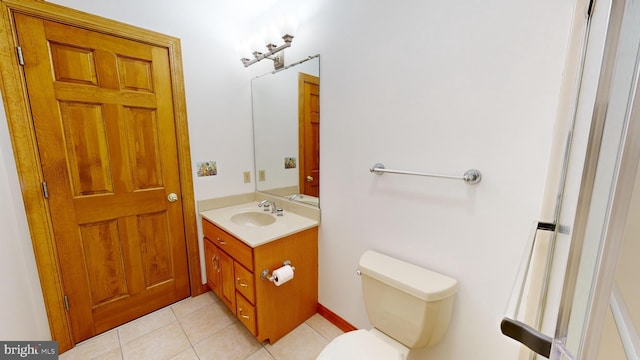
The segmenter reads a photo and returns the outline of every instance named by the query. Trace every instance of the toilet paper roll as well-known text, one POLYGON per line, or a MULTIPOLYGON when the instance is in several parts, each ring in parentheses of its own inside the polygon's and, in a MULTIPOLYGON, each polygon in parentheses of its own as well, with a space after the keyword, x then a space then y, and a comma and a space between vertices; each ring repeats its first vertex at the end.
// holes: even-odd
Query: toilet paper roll
POLYGON ((273 271, 272 276, 274 280, 274 285, 279 286, 291 280, 294 276, 294 272, 293 268, 289 265, 285 265, 273 271))

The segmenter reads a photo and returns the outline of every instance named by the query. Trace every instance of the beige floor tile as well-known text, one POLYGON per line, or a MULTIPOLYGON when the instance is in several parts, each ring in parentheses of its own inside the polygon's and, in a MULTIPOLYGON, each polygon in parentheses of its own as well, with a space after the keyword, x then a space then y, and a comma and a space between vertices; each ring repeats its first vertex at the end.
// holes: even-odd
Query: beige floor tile
POLYGON ((329 341, 333 340, 336 337, 345 333, 322 316, 316 313, 310 318, 306 322, 311 328, 318 332, 329 341))
POLYGON ((94 359, 100 356, 120 348, 120 344, 116 330, 112 330, 97 336, 78 344, 73 348, 59 356, 60 360, 83 360, 94 359))
POLYGON ((265 347, 276 360, 315 360, 318 355, 329 342, 325 338, 305 323, 304 323, 272 345, 266 345, 265 347))
POLYGON ((172 358, 169 360, 199 360, 198 356, 196 355, 195 351, 192 347, 188 348, 188 349, 172 358))
POLYGON ((120 348, 118 347, 119 348, 110 351, 91 360, 122 360, 122 352, 120 348))
POLYGON ((262 348, 257 351, 245 359, 246 360, 275 360, 269 353, 265 348, 262 348))
POLYGON ((219 300, 213 292, 209 291, 196 297, 188 298, 177 303, 172 305, 171 307, 177 317, 180 318, 204 307, 219 300))
POLYGON ((237 322, 236 323, 218 332, 213 336, 211 336, 194 346, 196 352, 200 359, 231 360, 244 359, 260 349, 261 345, 245 327, 241 323, 237 322))
POLYGON ((169 307, 166 307, 123 325, 118 328, 118 333, 122 344, 128 343, 144 335, 161 328, 175 321, 176 317, 175 316, 169 307))
POLYGON ((226 307, 222 302, 215 302, 179 319, 179 321, 192 344, 195 344, 225 328, 237 321, 237 319, 226 307))
POLYGON ((123 344, 122 348, 124 360, 144 360, 148 359, 159 360, 164 360, 169 359, 186 350, 191 346, 184 332, 178 322, 176 321, 169 325, 149 333, 139 338, 128 343, 123 344))

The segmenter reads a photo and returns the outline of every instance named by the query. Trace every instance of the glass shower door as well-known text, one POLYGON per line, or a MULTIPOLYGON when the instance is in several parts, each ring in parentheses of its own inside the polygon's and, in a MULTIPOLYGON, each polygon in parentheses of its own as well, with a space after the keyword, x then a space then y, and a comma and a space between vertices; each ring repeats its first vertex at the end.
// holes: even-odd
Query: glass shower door
POLYGON ((537 223, 529 242, 506 314, 501 324, 502 332, 526 345, 532 352, 521 351, 519 359, 549 358, 554 359, 585 359, 610 360, 639 359, 640 345, 637 330, 640 326, 640 287, 636 286, 640 268, 640 211, 640 178, 635 182, 640 154, 640 98, 638 86, 640 55, 640 0, 599 0, 591 3, 595 8, 588 19, 579 87, 572 123, 568 129, 562 179, 553 223, 537 223), (623 245, 623 256, 618 260, 623 245))
MULTIPOLYGON (((611 343, 626 344, 625 357, 619 359, 638 359, 638 354, 629 352, 638 348, 636 329, 625 314, 628 307, 614 283, 619 253, 623 242, 628 210, 631 203, 640 152, 640 98, 638 94, 638 71, 640 43, 640 0, 612 0, 609 9, 609 22, 604 59, 589 138, 589 142, 571 236, 571 246, 551 359, 598 359, 599 349, 603 335, 620 340, 611 343), (609 306, 610 302, 618 305, 613 312, 609 306)), ((611 349, 602 359, 618 360, 611 349)), ((562 222, 563 203, 560 218, 562 222)))

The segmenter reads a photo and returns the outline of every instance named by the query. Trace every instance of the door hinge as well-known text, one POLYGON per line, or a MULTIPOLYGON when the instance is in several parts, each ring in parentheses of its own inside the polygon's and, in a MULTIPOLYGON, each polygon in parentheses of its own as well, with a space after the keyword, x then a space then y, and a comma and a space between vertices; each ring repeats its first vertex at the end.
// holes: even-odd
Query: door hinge
POLYGON ((65 309, 67 311, 69 311, 69 305, 68 298, 65 294, 63 298, 65 309))
POLYGON ((45 197, 47 200, 49 196, 48 189, 46 181, 43 181, 42 184, 42 188, 44 197, 45 197))
POLYGON ((24 60, 23 53, 21 47, 22 46, 17 46, 16 48, 18 59, 18 63, 22 66, 24 66, 24 60))

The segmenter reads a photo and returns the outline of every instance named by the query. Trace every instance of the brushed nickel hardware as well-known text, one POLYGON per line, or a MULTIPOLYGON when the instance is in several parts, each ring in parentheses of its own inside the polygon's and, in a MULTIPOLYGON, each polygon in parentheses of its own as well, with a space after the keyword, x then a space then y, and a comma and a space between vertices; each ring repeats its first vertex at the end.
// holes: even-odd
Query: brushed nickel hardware
POLYGON ((258 51, 253 52, 254 59, 244 58, 240 58, 245 68, 264 59, 269 59, 274 61, 274 69, 277 70, 281 69, 285 67, 284 58, 284 52, 281 51, 291 46, 292 41, 294 36, 287 34, 281 36, 285 44, 278 46, 272 43, 266 44, 268 50, 265 54, 258 51))
POLYGON ((17 46, 16 48, 18 59, 18 61, 19 65, 24 66, 24 59, 22 50, 21 46, 17 46))
POLYGON ((177 194, 174 193, 170 193, 167 197, 168 201, 170 202, 174 202, 178 200, 178 198, 177 194))
MULTIPOLYGON (((271 282, 274 282, 275 280, 273 276, 269 273, 272 272, 268 269, 264 269, 261 273, 261 279, 263 280, 267 280, 271 282)), ((286 265, 291 265, 291 261, 290 260, 286 260, 283 262, 283 266, 286 265)), ((291 266, 291 268, 294 272, 295 271, 295 267, 291 266)))
POLYGON ((245 319, 250 319, 250 316, 242 314, 243 310, 244 309, 240 308, 238 310, 240 314, 241 317, 245 319))
POLYGON ((385 173, 422 176, 431 177, 441 178, 462 180, 471 185, 476 184, 480 182, 482 178, 481 172, 476 169, 471 169, 466 171, 462 176, 448 175, 444 175, 429 173, 424 173, 411 171, 399 170, 386 169, 384 165, 380 163, 376 163, 373 167, 369 169, 369 171, 378 175, 381 175, 385 173))

